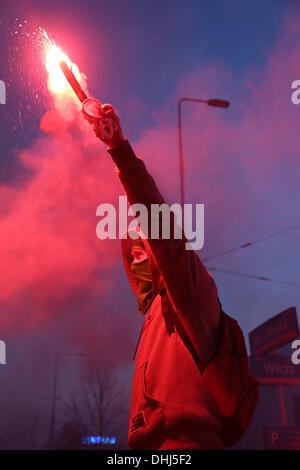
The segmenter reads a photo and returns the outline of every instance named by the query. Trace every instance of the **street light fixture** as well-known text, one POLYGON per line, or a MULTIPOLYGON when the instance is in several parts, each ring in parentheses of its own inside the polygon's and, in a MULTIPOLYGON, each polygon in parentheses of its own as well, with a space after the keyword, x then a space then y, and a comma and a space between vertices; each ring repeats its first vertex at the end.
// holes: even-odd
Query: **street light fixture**
POLYGON ((182 123, 181 110, 181 106, 184 101, 200 103, 204 103, 210 106, 222 108, 229 108, 230 102, 225 100, 217 99, 210 99, 206 100, 183 97, 178 102, 178 128, 179 150, 179 161, 180 183, 180 188, 181 202, 182 212, 184 209, 185 192, 184 181, 184 162, 183 155, 182 132, 182 123))

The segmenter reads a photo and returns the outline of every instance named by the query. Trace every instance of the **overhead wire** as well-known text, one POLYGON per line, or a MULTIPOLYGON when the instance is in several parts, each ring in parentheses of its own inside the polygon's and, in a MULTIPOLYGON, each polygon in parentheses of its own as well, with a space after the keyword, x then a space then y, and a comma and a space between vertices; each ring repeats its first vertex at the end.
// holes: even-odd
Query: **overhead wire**
POLYGON ((233 275, 250 278, 260 280, 277 283, 295 286, 300 288, 300 284, 295 283, 290 281, 279 280, 270 278, 265 276, 259 276, 241 272, 212 267, 210 266, 205 266, 208 270, 220 272, 233 275))
POLYGON ((300 229, 300 224, 295 226, 294 226, 284 230, 262 237, 261 237, 250 242, 247 242, 243 244, 227 250, 225 250, 214 255, 203 258, 202 259, 203 262, 206 262, 210 260, 233 252, 242 249, 247 248, 254 245, 255 244, 278 236, 289 232, 295 230, 300 229))

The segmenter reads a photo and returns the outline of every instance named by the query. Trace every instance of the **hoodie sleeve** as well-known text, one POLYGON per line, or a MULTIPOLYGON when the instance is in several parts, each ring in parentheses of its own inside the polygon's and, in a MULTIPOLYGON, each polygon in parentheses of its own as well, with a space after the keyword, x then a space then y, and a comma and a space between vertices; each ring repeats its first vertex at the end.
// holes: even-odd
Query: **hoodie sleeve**
MULTIPOLYGON (((176 320, 174 321, 178 331, 181 330, 186 343, 199 367, 200 372, 203 373, 208 363, 217 355, 219 346, 219 326, 220 310, 216 285, 213 279, 207 271, 196 252, 185 249, 186 240, 183 233, 181 239, 175 239, 173 234, 170 239, 151 239, 150 235, 151 231, 150 224, 151 204, 161 204, 165 202, 152 177, 148 172, 143 161, 135 155, 129 143, 125 140, 119 147, 108 150, 117 166, 119 176, 130 204, 143 204, 147 207, 149 216, 148 227, 149 237, 147 241, 155 261, 162 275, 176 320)), ((172 226, 174 214, 170 213, 172 226)))

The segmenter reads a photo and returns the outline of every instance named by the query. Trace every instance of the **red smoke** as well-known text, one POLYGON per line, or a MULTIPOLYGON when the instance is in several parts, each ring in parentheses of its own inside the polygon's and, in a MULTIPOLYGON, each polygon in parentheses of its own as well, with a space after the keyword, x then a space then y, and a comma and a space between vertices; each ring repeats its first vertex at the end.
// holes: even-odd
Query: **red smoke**
POLYGON ((101 241, 96 238, 96 207, 103 202, 114 202, 118 194, 118 183, 104 146, 93 134, 90 128, 78 111, 75 101, 67 97, 46 113, 41 122, 41 128, 48 135, 37 140, 31 149, 23 151, 20 156, 26 170, 30 170, 32 175, 24 185, 18 188, 0 187, 1 207, 0 235, 1 239, 0 298, 2 314, 0 323, 10 326, 16 323, 30 325, 37 323, 46 316, 71 294, 95 284, 103 296, 113 281, 113 270, 117 257, 118 243, 101 241), (23 316, 24 298, 32 302, 31 313, 23 316), (95 276, 96 271, 101 273, 99 277, 95 276))

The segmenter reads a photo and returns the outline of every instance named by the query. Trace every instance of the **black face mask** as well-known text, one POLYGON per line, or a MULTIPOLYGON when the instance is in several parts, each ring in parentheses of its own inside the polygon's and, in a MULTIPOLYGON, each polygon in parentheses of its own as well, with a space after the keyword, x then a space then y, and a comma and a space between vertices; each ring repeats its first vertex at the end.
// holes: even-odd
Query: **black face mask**
POLYGON ((152 280, 150 268, 148 259, 147 259, 139 263, 131 263, 130 268, 132 272, 135 276, 138 284, 138 295, 137 293, 138 301, 138 308, 139 312, 143 312, 148 302, 152 296, 152 280))

